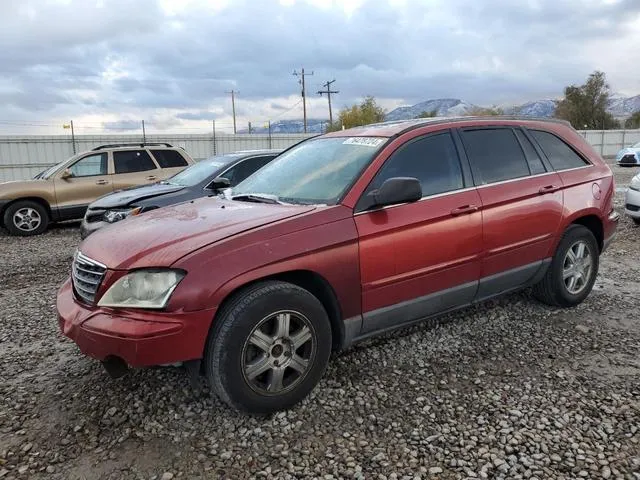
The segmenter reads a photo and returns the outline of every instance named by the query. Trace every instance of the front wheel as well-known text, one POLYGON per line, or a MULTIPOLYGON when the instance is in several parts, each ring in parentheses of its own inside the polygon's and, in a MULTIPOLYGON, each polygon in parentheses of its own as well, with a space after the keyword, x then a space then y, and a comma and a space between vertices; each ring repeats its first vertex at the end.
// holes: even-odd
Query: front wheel
POLYGON ((331 327, 326 311, 318 299, 307 291, 295 285, 283 282, 270 281, 254 285, 234 296, 216 317, 208 341, 205 357, 206 375, 216 394, 232 408, 257 414, 263 414, 290 408, 307 396, 319 381, 326 368, 331 350, 331 327))
POLYGON ((18 236, 31 236, 43 233, 47 228, 49 221, 48 213, 42 205, 36 202, 27 200, 22 200, 12 203, 6 210, 4 216, 4 225, 10 234, 18 236))
POLYGON ((599 250, 597 242, 592 232, 584 226, 578 225, 571 225, 565 232, 559 244, 544 278, 534 287, 533 291, 535 296, 542 302, 553 306, 566 307, 572 307, 579 304, 588 296, 592 289, 598 272, 599 264, 599 250))
POLYGON ((632 219, 635 224, 636 225, 640 226, 640 218, 638 218, 632 217, 632 219))

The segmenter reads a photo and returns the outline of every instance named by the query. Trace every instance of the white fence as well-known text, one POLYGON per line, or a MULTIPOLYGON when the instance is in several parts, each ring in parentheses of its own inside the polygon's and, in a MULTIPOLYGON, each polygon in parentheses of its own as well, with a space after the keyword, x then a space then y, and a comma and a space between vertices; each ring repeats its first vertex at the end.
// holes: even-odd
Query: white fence
MULTIPOLYGON (((0 181, 29 179, 49 166, 64 160, 74 154, 74 146, 69 136, 5 136, 0 138, 0 181)), ((285 148, 311 135, 301 134, 219 134, 215 135, 209 134, 186 135, 170 134, 168 135, 147 135, 146 142, 167 142, 184 148, 196 160, 204 159, 212 155, 242 150, 269 148, 285 148)), ((604 131, 584 131, 580 132, 593 147, 604 157, 612 157, 623 147, 640 142, 640 130, 606 130, 604 131)), ((102 135, 98 136, 75 136, 75 152, 83 152, 101 144, 118 143, 132 143, 141 141, 141 135, 102 135)))
MULTIPOLYGON (((69 136, 0 136, 0 181, 19 180, 31 178, 48 167, 69 158, 74 154, 74 145, 69 136)), ((171 134, 167 135, 146 135, 146 142, 166 142, 185 149, 194 159, 200 160, 213 155, 243 150, 278 148, 285 148, 313 135, 303 134, 215 134, 202 134, 190 135, 171 134)), ((125 143, 139 143, 143 140, 140 135, 100 135, 96 136, 75 136, 75 152, 83 152, 102 144, 125 143)))

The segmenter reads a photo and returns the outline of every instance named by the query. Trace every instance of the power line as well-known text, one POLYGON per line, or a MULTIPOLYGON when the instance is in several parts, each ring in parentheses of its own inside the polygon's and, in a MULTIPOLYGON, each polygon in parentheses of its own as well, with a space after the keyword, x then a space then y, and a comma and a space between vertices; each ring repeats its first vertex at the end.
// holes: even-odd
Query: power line
POLYGON ((311 76, 315 73, 313 71, 310 73, 305 73, 304 68, 302 68, 300 73, 294 70, 293 75, 300 78, 299 82, 302 86, 302 93, 301 93, 303 105, 304 129, 304 133, 307 133, 307 125, 306 102, 305 78, 305 76, 311 76))
POLYGON ((327 81, 323 86, 327 89, 325 90, 319 90, 317 93, 322 96, 323 94, 327 94, 329 111, 329 120, 331 126, 333 123, 332 109, 331 98, 331 94, 337 94, 340 92, 338 91, 332 91, 330 88, 331 84, 333 84, 336 80, 334 79, 330 81, 327 81))

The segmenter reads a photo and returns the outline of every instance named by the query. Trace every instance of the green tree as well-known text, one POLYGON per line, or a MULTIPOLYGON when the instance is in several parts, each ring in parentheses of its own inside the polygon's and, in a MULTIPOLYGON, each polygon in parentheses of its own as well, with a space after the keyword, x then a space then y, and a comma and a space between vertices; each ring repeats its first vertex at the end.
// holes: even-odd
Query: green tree
POLYGON ((493 106, 495 107, 475 107, 470 110, 467 114, 469 116, 499 116, 504 114, 503 109, 493 106))
POLYGON ((438 113, 437 109, 435 109, 428 111, 424 111, 416 117, 415 116, 416 119, 425 118, 430 118, 437 117, 437 113, 438 113))
POLYGON ((559 102, 555 113, 556 117, 570 122, 575 129, 606 129, 619 128, 620 124, 611 114, 606 111, 610 97, 610 88, 602 71, 594 71, 583 85, 571 85, 566 87, 564 91, 564 98, 559 102))
POLYGON ((332 125, 327 126, 327 131, 335 131, 345 128, 350 128, 383 121, 386 113, 384 109, 378 105, 374 97, 367 95, 360 104, 356 104, 350 107, 346 107, 341 110, 339 114, 339 120, 332 125))
POLYGON ((625 120, 625 128, 630 129, 639 129, 640 127, 640 111, 638 111, 625 120))

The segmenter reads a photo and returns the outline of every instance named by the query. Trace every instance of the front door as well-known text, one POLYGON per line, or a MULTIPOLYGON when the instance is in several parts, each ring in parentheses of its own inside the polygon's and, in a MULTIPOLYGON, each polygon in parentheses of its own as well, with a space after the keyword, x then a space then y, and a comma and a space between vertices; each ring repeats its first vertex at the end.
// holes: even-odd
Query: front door
POLYGON ((518 287, 531 281, 550 261, 547 256, 561 221, 563 206, 562 182, 557 173, 546 168, 533 145, 521 129, 508 127, 463 128, 460 133, 482 202, 483 218, 483 243, 485 252, 482 262, 482 273, 478 295, 478 301, 518 287))
POLYGON ((389 157, 365 192, 356 209, 355 220, 358 229, 363 310, 363 334, 408 323, 451 308, 471 303, 475 297, 480 273, 480 258, 482 250, 482 228, 479 195, 475 187, 465 183, 459 157, 450 132, 446 131, 415 138, 401 146, 389 157), (368 192, 379 187, 384 180, 393 177, 415 177, 421 182, 423 197, 421 201, 368 211, 361 211, 368 192))
POLYGON ((54 182, 54 186, 57 205, 57 212, 60 220, 76 219, 82 218, 89 203, 101 196, 113 192, 111 177, 108 173, 108 155, 104 153, 89 154, 74 163, 61 172, 57 172, 54 182))

